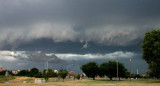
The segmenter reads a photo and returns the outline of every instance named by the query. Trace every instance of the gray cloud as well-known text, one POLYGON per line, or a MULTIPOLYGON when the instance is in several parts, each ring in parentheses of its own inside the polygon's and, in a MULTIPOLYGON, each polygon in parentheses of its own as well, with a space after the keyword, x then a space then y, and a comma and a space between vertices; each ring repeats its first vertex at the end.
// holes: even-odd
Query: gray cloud
POLYGON ((103 54, 83 54, 85 55, 81 54, 56 54, 59 58, 63 59, 67 59, 65 60, 70 59, 82 60, 85 59, 113 59, 111 60, 119 59, 128 58, 129 60, 130 57, 134 57, 138 55, 138 54, 133 53, 135 52, 129 52, 117 51, 115 52, 103 54))
POLYGON ((29 51, 0 51, 0 60, 8 61, 12 61, 10 62, 15 61, 23 60, 26 61, 39 62, 43 62, 47 61, 53 63, 68 63, 66 61, 59 58, 55 55, 53 54, 51 55, 43 53, 45 52, 37 51, 33 52, 29 51))
POLYGON ((71 41, 73 42, 82 40, 91 41, 105 45, 111 45, 122 46, 136 44, 138 40, 142 40, 145 32, 149 31, 154 28, 155 29, 159 29, 160 18, 159 5, 160 1, 156 0, 155 1, 147 0, 140 0, 142 1, 136 0, 133 1, 129 0, 94 0, 96 1, 90 0, 50 0, 16 0, 12 1, 8 0, 1 0, 0 3, 0 47, 2 47, 6 44, 10 44, 13 47, 15 47, 22 43, 28 43, 33 40, 43 38, 47 38, 51 39, 55 42, 62 42, 71 41))
POLYGON ((53 63, 66 63, 66 61, 59 58, 55 55, 54 54, 50 55, 46 55, 46 54, 40 51, 35 51, 37 52, 27 52, 19 54, 14 58, 16 58, 20 59, 25 60, 36 62, 43 62, 47 61, 53 63))
POLYGON ((46 53, 41 52, 37 52, 35 53, 31 53, 29 56, 28 60, 30 61, 41 62, 48 61, 54 63, 62 63, 66 61, 59 59, 56 55, 52 55, 48 56, 44 54, 46 53))

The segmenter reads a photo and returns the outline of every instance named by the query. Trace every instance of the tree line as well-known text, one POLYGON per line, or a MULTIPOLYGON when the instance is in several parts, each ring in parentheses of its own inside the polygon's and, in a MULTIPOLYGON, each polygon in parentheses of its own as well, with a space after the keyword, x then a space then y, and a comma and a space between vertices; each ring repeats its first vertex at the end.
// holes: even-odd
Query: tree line
POLYGON ((71 74, 65 69, 60 69, 59 71, 55 72, 51 69, 44 69, 42 72, 40 71, 36 68, 33 68, 29 70, 20 70, 17 74, 13 74, 12 71, 4 70, 0 72, 0 75, 4 76, 6 73, 7 71, 10 77, 11 76, 24 76, 31 77, 40 78, 44 78, 46 82, 47 82, 49 78, 58 77, 58 78, 62 78, 64 82, 64 78, 65 79, 67 75, 75 77, 74 78, 74 80, 77 79, 79 80, 80 78, 80 74, 76 74, 74 71, 73 75, 71 72, 71 74))
POLYGON ((98 76, 103 77, 108 76, 111 81, 113 77, 117 77, 117 73, 118 73, 118 77, 120 81, 120 78, 128 78, 129 73, 130 74, 122 63, 118 62, 118 63, 115 61, 108 61, 110 62, 105 62, 99 65, 95 62, 90 62, 81 66, 81 70, 85 73, 87 77, 93 78, 94 81, 95 79, 95 77, 98 76), (118 71, 117 69, 118 66, 118 71))
MULTIPOLYGON (((149 67, 148 66, 149 70, 147 72, 148 77, 151 78, 155 78, 159 79, 160 77, 160 29, 156 30, 153 30, 149 32, 148 32, 145 34, 143 42, 142 41, 141 47, 143 51, 143 53, 142 58, 148 63, 149 67)), ((89 77, 93 78, 94 80, 97 75, 102 76, 108 76, 111 81, 113 77, 116 77, 116 62, 114 61, 110 61, 107 63, 103 63, 99 66, 94 62, 90 62, 86 64, 81 66, 82 71, 89 77)), ((118 72, 119 78, 122 77, 126 77, 129 73, 126 68, 125 68, 123 64, 119 63, 118 64, 119 69, 118 72)), ((133 76, 140 77, 140 75, 139 75, 135 75, 133 76)))
POLYGON ((32 68, 30 71, 26 70, 22 70, 16 75, 19 76, 24 76, 33 77, 40 78, 44 78, 46 81, 47 82, 49 78, 54 77, 61 77, 63 80, 63 82, 66 77, 68 73, 68 71, 64 69, 60 69, 59 72, 55 73, 57 72, 55 72, 51 69, 44 69, 43 72, 41 72, 36 68, 32 68))

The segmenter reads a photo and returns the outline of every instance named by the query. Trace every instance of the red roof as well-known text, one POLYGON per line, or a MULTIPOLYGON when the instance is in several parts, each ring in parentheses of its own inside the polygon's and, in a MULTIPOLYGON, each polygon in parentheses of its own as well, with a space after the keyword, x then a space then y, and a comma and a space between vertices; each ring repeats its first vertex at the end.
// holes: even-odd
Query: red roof
POLYGON ((1 72, 5 69, 2 68, 0 68, 0 72, 1 72))

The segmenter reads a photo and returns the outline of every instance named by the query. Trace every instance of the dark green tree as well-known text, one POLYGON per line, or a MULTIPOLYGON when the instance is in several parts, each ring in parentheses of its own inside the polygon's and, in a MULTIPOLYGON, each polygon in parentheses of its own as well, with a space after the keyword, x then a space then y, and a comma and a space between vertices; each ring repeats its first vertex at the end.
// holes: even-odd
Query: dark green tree
POLYGON ((48 69, 44 69, 43 72, 43 76, 42 74, 43 77, 46 81, 47 82, 49 78, 53 77, 57 77, 57 74, 52 71, 54 70, 50 69, 46 70, 48 69))
POLYGON ((17 76, 28 76, 29 73, 28 70, 20 70, 22 71, 18 72, 17 76))
POLYGON ((160 30, 153 30, 150 32, 148 32, 145 34, 143 42, 141 46, 143 51, 143 55, 142 58, 149 64, 150 74, 153 74, 151 75, 157 78, 157 79, 160 78, 160 30))
POLYGON ((76 80, 77 78, 79 81, 80 77, 80 74, 77 74, 76 76, 76 80))
POLYGON ((68 71, 64 69, 60 69, 59 72, 60 77, 63 79, 63 83, 64 81, 64 80, 66 77, 68 73, 68 71))
POLYGON ((85 73, 87 77, 89 77, 93 78, 94 81, 97 74, 98 76, 99 67, 98 69, 98 64, 94 62, 90 62, 81 66, 81 70, 85 73))
POLYGON ((35 75, 39 73, 39 70, 36 68, 32 68, 30 72, 29 70, 29 75, 27 76, 31 77, 35 77, 35 75))
MULTIPOLYGON (((105 62, 100 65, 99 68, 100 74, 99 72, 100 76, 108 76, 111 81, 113 77, 117 77, 117 62, 115 61, 110 61, 107 63, 105 62)), ((127 70, 122 63, 118 62, 118 73, 119 81, 121 77, 125 77, 125 76, 127 72, 127 70)))
POLYGON ((43 71, 43 75, 42 76, 45 80, 47 82, 49 78, 49 75, 47 70, 45 68, 43 71))
POLYGON ((108 68, 107 70, 108 63, 105 62, 101 64, 100 63, 98 75, 101 77, 107 76, 107 72, 108 68))
POLYGON ((4 76, 6 72, 5 70, 4 70, 0 72, 0 75, 3 75, 4 76))
POLYGON ((40 72, 36 74, 33 76, 37 78, 42 78, 43 74, 40 72))
POLYGON ((118 62, 118 76, 120 81, 120 78, 124 78, 128 75, 128 71, 122 63, 118 62))
POLYGON ((64 83, 64 80, 66 77, 68 73, 69 72, 65 69, 60 69, 58 74, 59 74, 60 76, 63 80, 64 83))

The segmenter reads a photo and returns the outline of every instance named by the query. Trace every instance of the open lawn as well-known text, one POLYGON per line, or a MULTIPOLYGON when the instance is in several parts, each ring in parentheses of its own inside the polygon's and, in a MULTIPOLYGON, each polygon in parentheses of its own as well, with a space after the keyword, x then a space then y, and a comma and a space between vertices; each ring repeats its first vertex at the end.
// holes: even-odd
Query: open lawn
POLYGON ((53 80, 55 79, 50 79, 49 82, 45 83, 34 83, 34 79, 36 78, 22 77, 16 77, 15 79, 11 80, 10 80, 6 83, 0 83, 0 86, 160 86, 160 80, 146 79, 133 79, 130 83, 130 81, 125 79, 120 81, 111 81, 104 79, 99 79, 93 80, 89 79, 75 80, 75 81, 72 79, 66 79, 65 82, 62 82, 62 80, 56 81, 53 80), (26 81, 26 83, 23 83, 21 82, 26 81))

